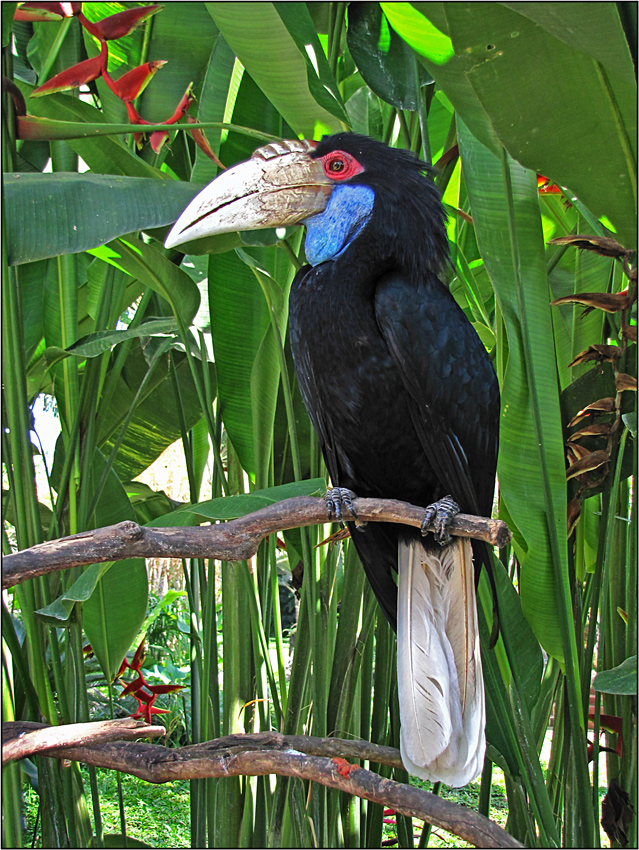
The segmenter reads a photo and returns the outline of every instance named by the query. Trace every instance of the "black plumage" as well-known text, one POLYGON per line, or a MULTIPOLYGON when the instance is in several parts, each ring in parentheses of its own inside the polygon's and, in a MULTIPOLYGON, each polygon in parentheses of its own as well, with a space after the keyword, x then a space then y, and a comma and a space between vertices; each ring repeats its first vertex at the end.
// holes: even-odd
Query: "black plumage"
MULTIPOLYGON (((450 493, 463 512, 491 516, 498 442, 499 398, 497 379, 485 347, 440 277, 448 258, 444 211, 437 191, 422 162, 410 154, 354 134, 341 134, 323 139, 311 156, 319 158, 333 150, 347 151, 365 168, 347 183, 369 185, 376 193, 371 219, 340 255, 315 267, 305 266, 297 274, 291 289, 289 317, 292 350, 303 399, 316 430, 333 485, 351 489, 360 497, 395 498, 426 506, 450 493)), ((391 624, 395 629, 397 589, 392 574, 397 567, 397 538, 420 534, 397 525, 370 523, 363 533, 353 533, 353 540, 374 591, 391 624)), ((486 560, 485 551, 475 545, 477 559, 486 560)))

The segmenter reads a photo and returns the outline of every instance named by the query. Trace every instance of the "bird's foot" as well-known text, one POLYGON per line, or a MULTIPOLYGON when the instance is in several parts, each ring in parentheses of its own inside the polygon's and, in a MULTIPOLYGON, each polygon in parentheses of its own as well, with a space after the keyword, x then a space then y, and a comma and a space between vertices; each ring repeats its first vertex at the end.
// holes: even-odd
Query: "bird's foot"
POLYGON ((324 497, 330 521, 334 519, 343 525, 343 519, 347 518, 353 520, 357 520, 357 514, 353 506, 352 501, 357 496, 350 489, 335 487, 328 490, 324 497), (350 513, 350 517, 345 516, 350 513))
POLYGON ((421 532, 423 536, 427 535, 430 531, 429 527, 432 523, 434 527, 433 534, 437 542, 442 546, 450 542, 451 538, 449 531, 450 526, 456 515, 460 512, 460 508, 454 501, 451 496, 446 496, 436 502, 428 506, 425 510, 424 518, 421 527, 421 532))

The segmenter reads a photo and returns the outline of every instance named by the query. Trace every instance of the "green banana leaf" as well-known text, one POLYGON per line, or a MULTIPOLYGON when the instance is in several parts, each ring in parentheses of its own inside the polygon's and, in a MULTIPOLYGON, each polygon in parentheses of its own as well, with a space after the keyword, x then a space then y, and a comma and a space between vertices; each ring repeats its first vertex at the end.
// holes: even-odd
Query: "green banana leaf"
POLYGON ((98 247, 116 238, 133 232, 172 224, 191 200, 203 186, 176 181, 163 181, 150 178, 92 174, 60 173, 49 174, 31 173, 9 173, 4 176, 4 197, 13 214, 7 217, 5 234, 9 264, 21 264, 98 247))

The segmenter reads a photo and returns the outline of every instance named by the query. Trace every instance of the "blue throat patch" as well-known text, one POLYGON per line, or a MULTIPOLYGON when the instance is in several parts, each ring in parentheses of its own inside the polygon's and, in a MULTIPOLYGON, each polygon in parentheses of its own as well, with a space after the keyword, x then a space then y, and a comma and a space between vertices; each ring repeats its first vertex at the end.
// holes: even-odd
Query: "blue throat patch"
POLYGON ((375 195, 373 189, 364 185, 344 185, 335 185, 325 211, 312 217, 305 221, 307 229, 305 248, 307 261, 313 266, 339 256, 360 232, 371 217, 375 195))

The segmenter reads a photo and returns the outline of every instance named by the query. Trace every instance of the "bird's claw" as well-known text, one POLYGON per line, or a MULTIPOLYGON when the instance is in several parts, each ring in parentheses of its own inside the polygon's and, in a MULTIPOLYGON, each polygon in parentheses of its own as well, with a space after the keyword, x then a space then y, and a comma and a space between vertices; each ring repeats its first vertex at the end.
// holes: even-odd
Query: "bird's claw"
POLYGON ((450 526, 456 515, 460 512, 460 508, 450 495, 449 495, 428 506, 425 510, 424 518, 421 527, 421 532, 423 536, 429 533, 431 523, 434 527, 433 534, 437 542, 442 546, 450 542, 451 538, 449 531, 450 526))
POLYGON ((357 514, 353 506, 352 501, 357 496, 350 489, 335 487, 327 491, 324 497, 330 522, 334 519, 343 525, 343 520, 345 513, 349 513, 352 520, 357 519, 357 514))

